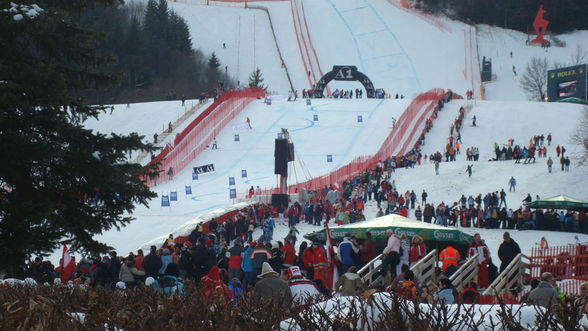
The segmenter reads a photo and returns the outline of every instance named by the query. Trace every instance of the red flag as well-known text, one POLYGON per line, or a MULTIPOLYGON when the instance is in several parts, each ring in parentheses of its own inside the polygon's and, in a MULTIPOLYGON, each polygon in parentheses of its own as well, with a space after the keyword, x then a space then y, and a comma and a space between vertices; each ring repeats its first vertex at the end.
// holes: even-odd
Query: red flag
POLYGON ((65 284, 71 279, 73 274, 75 270, 75 264, 73 259, 69 253, 69 252, 66 246, 64 245, 63 249, 62 256, 60 263, 60 277, 63 284, 65 284))
POLYGON ((326 247, 327 259, 329 267, 329 284, 324 284, 331 289, 333 289, 334 285, 338 278, 338 273, 334 257, 335 255, 330 232, 329 228, 328 221, 325 222, 326 234, 326 247))

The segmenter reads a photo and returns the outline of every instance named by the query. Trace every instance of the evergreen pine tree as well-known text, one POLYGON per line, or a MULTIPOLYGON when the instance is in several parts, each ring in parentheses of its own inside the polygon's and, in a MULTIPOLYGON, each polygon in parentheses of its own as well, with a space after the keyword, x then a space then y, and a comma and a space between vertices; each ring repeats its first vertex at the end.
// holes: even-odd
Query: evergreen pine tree
POLYGON ((218 58, 215 53, 214 51, 209 59, 208 64, 209 68, 214 70, 219 68, 220 67, 220 63, 218 58))
POLYGON ((250 75, 249 80, 249 87, 259 87, 265 90, 268 88, 263 84, 264 79, 262 78, 262 74, 260 69, 258 68, 250 75))
POLYGON ((188 54, 192 52, 192 43, 188 26, 184 19, 174 12, 172 11, 169 15, 169 34, 167 39, 170 47, 183 53, 188 54))
MULTIPOLYGON (((146 204, 154 195, 140 178, 153 172, 136 163, 129 163, 127 156, 129 151, 141 150, 152 151, 154 146, 142 143, 142 137, 137 135, 106 135, 82 128, 83 122, 89 117, 96 117, 104 111, 103 107, 87 105, 82 99, 70 96, 69 91, 107 87, 116 81, 116 76, 100 70, 114 59, 96 52, 97 34, 79 28, 61 14, 70 9, 83 9, 84 2, 63 2, 70 7, 48 8, 33 18, 22 11, 19 21, 13 12, 0 12, 0 29, 3 35, 0 41, 0 145, 3 157, 0 167, 0 269, 18 276, 25 261, 33 255, 47 253, 59 248, 66 242, 74 250, 94 253, 105 252, 110 247, 94 238, 103 231, 124 226, 133 220, 129 215, 137 204, 146 204)), ((50 2, 56 6, 62 2, 50 2)))

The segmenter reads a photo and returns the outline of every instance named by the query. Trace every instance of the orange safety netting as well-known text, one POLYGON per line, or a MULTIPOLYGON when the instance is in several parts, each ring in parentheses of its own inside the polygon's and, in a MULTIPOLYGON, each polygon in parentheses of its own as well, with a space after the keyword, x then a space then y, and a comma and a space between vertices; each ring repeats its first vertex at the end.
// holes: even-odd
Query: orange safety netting
POLYGON ((530 260, 530 272, 531 278, 540 278, 543 272, 549 272, 553 274, 557 280, 567 279, 588 280, 588 245, 570 245, 568 246, 557 246, 545 248, 536 247, 532 248, 530 260))
POLYGON ((249 88, 245 90, 229 92, 221 96, 186 127, 174 140, 174 145, 168 144, 151 162, 161 162, 159 167, 160 173, 158 177, 149 178, 145 179, 149 187, 169 179, 168 170, 172 167, 173 173, 177 173, 181 171, 207 147, 221 130, 243 110, 250 103, 257 98, 262 98, 266 91, 259 88, 249 88))

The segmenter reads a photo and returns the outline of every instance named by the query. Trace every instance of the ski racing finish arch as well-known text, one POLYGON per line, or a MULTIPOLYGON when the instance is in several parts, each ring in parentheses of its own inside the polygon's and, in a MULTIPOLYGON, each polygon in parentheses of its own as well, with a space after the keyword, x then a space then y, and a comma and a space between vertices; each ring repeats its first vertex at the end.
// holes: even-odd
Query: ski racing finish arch
POLYGON ((332 70, 324 75, 317 83, 314 91, 314 95, 316 98, 320 98, 324 97, 323 92, 328 83, 332 80, 341 81, 358 81, 364 86, 368 98, 374 98, 376 95, 374 86, 369 78, 363 73, 358 71, 356 66, 351 66, 335 65, 332 70))

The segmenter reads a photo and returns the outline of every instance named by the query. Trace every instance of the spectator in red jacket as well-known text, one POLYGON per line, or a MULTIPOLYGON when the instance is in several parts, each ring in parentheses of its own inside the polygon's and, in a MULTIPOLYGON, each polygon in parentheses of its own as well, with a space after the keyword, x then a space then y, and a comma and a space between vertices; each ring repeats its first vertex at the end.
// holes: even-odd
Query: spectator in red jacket
MULTIPOLYGON (((301 255, 301 259, 303 266, 307 273, 307 277, 308 279, 312 279, 314 278, 313 257, 313 247, 311 246, 307 248, 306 248, 301 255)), ((303 242, 303 244, 305 243, 307 242, 303 242)))
POLYGON ((367 231, 366 234, 366 238, 365 240, 360 246, 361 262, 362 266, 374 259, 377 253, 376 248, 376 244, 372 237, 371 232, 367 231))
POLYGON ((234 245, 228 249, 229 256, 228 263, 229 279, 231 280, 235 278, 241 279, 242 273, 241 265, 243 257, 244 251, 241 238, 237 238, 234 242, 234 245))
POLYGON ((296 224, 296 218, 298 214, 298 211, 295 205, 291 205, 287 212, 289 224, 288 223, 289 227, 290 227, 296 224))
POLYGON ((411 247, 410 246, 409 258, 410 266, 413 266, 415 264, 422 258, 427 254, 427 248, 423 240, 420 236, 417 235, 413 237, 411 247))
POLYGON ((481 239, 480 234, 476 233, 468 251, 468 257, 472 257, 478 254, 477 260, 478 262, 478 272, 477 276, 478 284, 481 288, 487 288, 489 285, 489 274, 487 266, 490 260, 490 252, 487 246, 481 239))
POLYGON ((329 264, 327 258, 325 249, 323 247, 320 243, 316 242, 317 243, 313 243, 313 252, 312 263, 314 271, 313 280, 321 280, 327 287, 331 287, 331 278, 329 274, 329 269, 330 271, 329 264))
POLYGON ((221 281, 220 276, 220 270, 217 266, 213 266, 209 273, 201 278, 201 283, 203 286, 201 293, 201 297, 206 300, 210 298, 215 295, 221 298, 225 298, 227 303, 232 300, 232 291, 221 281))
POLYGON ((285 240, 285 244, 280 248, 281 253, 282 251, 283 260, 282 264, 286 267, 290 267, 294 265, 295 263, 295 249, 290 239, 286 239, 288 240, 285 240))

